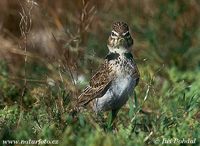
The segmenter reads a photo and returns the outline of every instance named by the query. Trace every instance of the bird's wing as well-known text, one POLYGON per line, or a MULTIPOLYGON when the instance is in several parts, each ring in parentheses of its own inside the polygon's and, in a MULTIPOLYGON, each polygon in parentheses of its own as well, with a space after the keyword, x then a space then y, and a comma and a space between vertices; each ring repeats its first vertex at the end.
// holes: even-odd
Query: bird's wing
POLYGON ((124 54, 127 59, 131 60, 131 62, 132 62, 130 66, 132 67, 131 75, 134 80, 135 78, 136 84, 135 86, 137 86, 139 82, 140 74, 137 66, 134 59, 132 54, 129 52, 130 53, 126 53, 124 54))
POLYGON ((133 70, 131 77, 132 75, 132 79, 133 77, 136 81, 136 85, 134 86, 137 86, 139 82, 140 76, 140 74, 137 66, 134 60, 133 62, 134 68, 134 72, 133 70))
POLYGON ((111 75, 111 71, 112 71, 110 67, 109 68, 108 60, 105 60, 105 61, 94 76, 91 79, 89 85, 78 98, 78 100, 79 106, 83 106, 88 104, 91 101, 96 98, 98 98, 104 95, 110 86, 112 81, 114 77, 114 76, 111 75))

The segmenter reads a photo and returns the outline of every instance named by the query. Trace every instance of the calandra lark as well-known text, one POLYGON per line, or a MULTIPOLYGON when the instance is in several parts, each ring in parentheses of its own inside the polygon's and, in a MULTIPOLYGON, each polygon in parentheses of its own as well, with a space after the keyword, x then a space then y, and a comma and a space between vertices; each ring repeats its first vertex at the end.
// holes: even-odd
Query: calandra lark
POLYGON ((109 50, 109 52, 104 61, 104 62, 95 75, 91 79, 89 85, 78 98, 79 106, 83 106, 90 105, 96 113, 107 111, 112 111, 112 122, 116 116, 118 111, 127 101, 129 97, 133 92, 134 89, 137 85, 139 81, 139 72, 133 57, 131 53, 131 49, 133 44, 133 40, 130 34, 128 25, 123 22, 115 22, 113 24, 111 33, 108 39, 107 45, 109 50))

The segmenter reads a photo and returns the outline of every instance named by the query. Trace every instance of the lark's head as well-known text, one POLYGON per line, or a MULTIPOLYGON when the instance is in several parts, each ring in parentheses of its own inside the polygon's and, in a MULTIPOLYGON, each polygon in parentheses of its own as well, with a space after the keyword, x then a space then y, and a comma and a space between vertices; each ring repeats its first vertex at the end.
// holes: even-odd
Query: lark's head
POLYGON ((130 51, 131 47, 133 44, 133 40, 130 34, 128 25, 126 23, 122 22, 114 22, 112 26, 112 30, 110 35, 108 39, 108 47, 111 53, 112 52, 126 52, 130 51))

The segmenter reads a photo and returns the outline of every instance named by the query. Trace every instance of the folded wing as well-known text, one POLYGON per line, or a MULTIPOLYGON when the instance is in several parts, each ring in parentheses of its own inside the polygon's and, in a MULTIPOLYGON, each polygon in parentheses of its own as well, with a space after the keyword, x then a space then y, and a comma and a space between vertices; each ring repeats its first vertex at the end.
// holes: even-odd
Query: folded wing
POLYGON ((111 68, 109 67, 108 60, 105 60, 105 61, 94 76, 91 79, 89 85, 78 98, 78 102, 79 106, 84 106, 88 104, 91 101, 96 98, 99 98, 103 96, 109 88, 114 77, 111 73, 111 68))

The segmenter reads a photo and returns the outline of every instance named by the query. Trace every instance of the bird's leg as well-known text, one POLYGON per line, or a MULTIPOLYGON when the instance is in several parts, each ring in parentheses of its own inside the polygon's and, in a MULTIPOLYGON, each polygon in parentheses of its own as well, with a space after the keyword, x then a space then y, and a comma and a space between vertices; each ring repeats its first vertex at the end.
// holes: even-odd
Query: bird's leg
POLYGON ((108 123, 108 127, 111 128, 112 128, 114 121, 114 120, 116 117, 119 110, 120 109, 114 109, 116 110, 112 110, 109 114, 109 115, 108 119, 109 117, 108 121, 109 119, 108 123))
POLYGON ((138 102, 135 90, 133 91, 134 97, 134 108, 137 109, 138 107, 138 102))
POLYGON ((99 118, 97 118, 99 123, 101 123, 99 124, 103 126, 105 124, 102 124, 106 122, 105 121, 104 116, 102 112, 98 112, 97 114, 96 112, 96 116, 99 118))

